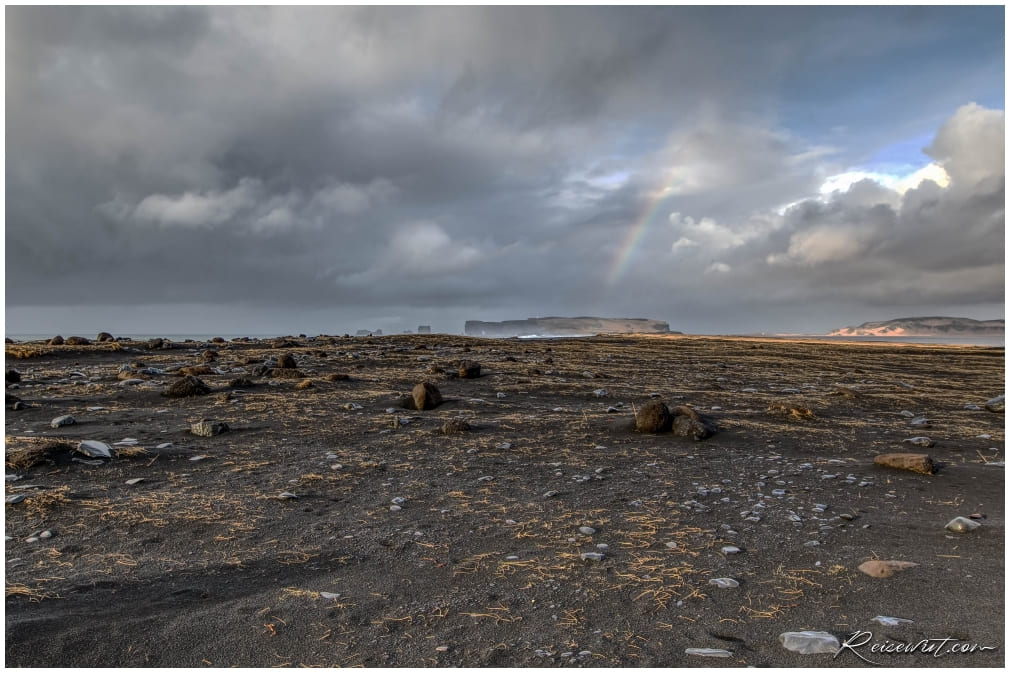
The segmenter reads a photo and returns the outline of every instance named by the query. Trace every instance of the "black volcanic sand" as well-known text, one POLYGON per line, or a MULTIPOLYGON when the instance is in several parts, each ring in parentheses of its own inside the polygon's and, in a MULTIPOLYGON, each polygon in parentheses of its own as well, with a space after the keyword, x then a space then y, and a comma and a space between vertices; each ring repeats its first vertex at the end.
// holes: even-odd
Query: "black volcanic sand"
POLYGON ((23 381, 7 389, 29 408, 6 412, 7 459, 7 495, 28 494, 22 502, 6 505, 6 663, 10 666, 776 666, 867 666, 854 653, 801 655, 784 650, 777 637, 784 631, 873 632, 874 643, 916 643, 922 639, 953 638, 996 649, 965 654, 864 654, 891 666, 1001 666, 1004 661, 1004 474, 1002 414, 966 409, 1004 391, 1004 349, 802 342, 696 337, 623 337, 530 341, 417 335, 364 338, 291 339, 279 349, 271 342, 187 343, 168 350, 147 350, 139 343, 55 347, 7 345, 7 366, 19 369, 23 381), (652 392, 670 406, 691 405, 720 430, 707 441, 633 432, 634 412, 652 392), (121 364, 167 369, 205 364, 222 372, 198 375, 213 392, 180 400, 160 396, 177 377, 151 373, 142 385, 117 380, 121 364), (901 440, 922 434, 933 438, 934 475, 874 467, 875 454, 916 449, 901 440), (98 466, 72 460, 79 439, 119 441, 138 439, 98 466), (400 400, 424 379, 437 384, 446 402, 432 411, 406 411, 400 400), (252 373, 262 360, 292 353, 304 378, 265 378, 252 373), (873 557, 919 564, 887 579, 868 577, 856 568, 873 557), (958 515, 978 517, 982 527, 965 535, 947 532, 944 524, 958 515), (188 428, 201 419, 227 423, 229 433, 197 437, 188 428), (481 363, 479 379, 452 378, 463 359, 481 363), (689 647, 726 649, 729 659, 685 655, 689 647), (911 428, 903 410, 932 419, 929 429, 911 428), (914 621, 890 628, 870 621, 880 614, 914 621), (51 429, 52 418, 72 413, 78 424, 51 429), (709 579, 736 578, 738 588, 718 589, 709 579), (252 379, 233 389, 227 382, 242 376, 252 379), (602 560, 583 560, 585 552, 603 552, 602 560), (41 530, 53 536, 27 542, 41 530))

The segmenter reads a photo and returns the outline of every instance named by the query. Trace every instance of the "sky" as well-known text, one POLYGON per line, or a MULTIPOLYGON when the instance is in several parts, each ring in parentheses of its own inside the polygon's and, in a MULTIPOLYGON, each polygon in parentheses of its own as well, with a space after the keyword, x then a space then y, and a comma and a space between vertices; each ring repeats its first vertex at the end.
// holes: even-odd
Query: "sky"
POLYGON ((6 7, 5 332, 9 334, 113 332, 124 334, 340 334, 365 329, 396 333, 430 324, 436 332, 462 333, 464 321, 586 315, 664 320, 686 333, 821 332, 866 321, 932 315, 1002 319, 1005 300, 1004 7, 889 7, 6 7))

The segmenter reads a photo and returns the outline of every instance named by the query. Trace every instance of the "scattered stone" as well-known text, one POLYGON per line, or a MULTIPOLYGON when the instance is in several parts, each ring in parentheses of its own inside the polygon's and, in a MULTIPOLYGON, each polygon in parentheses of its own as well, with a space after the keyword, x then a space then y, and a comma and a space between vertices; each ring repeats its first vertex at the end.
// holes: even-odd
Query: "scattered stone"
POLYGON ((739 587, 739 583, 737 580, 730 578, 714 578, 709 580, 709 584, 723 589, 730 588, 735 588, 739 587))
POLYGON ((953 519, 945 526, 946 530, 953 532, 962 533, 970 532, 981 526, 980 523, 969 518, 958 516, 953 519))
POLYGON ((280 355, 277 359, 276 368, 287 369, 293 369, 297 368, 297 364, 293 355, 287 353, 280 355))
POLYGON ((672 417, 669 409, 664 402, 654 400, 645 404, 638 412, 636 416, 636 424, 635 428, 637 432, 646 433, 656 433, 668 431, 672 425, 672 417))
POLYGON ((243 388, 254 387, 256 384, 250 378, 244 377, 241 377, 230 380, 226 385, 230 388, 243 388))
POLYGON ((963 408, 966 410, 975 411, 979 411, 983 409, 976 404, 966 403, 963 408))
POLYGON ((226 422, 214 422, 206 419, 196 423, 192 424, 190 430, 192 434, 204 437, 212 437, 226 432, 230 429, 226 422))
POLYGON ((874 458, 874 464, 879 466, 907 470, 918 473, 925 474, 932 474, 934 469, 931 459, 927 454, 909 453, 892 453, 879 455, 874 458))
POLYGON ((293 493, 285 491, 276 496, 279 499, 283 500, 294 499, 298 499, 297 495, 293 493))
POLYGON ((415 409, 420 411, 433 409, 441 404, 443 400, 440 392, 436 386, 429 382, 423 382, 415 385, 412 391, 412 397, 415 409))
POLYGON ((673 541, 669 541, 665 543, 665 546, 670 549, 674 549, 678 547, 678 543, 673 541))
POLYGON ((326 600, 335 600, 339 598, 341 594, 337 593, 321 591, 319 594, 320 597, 326 600))
POLYGON ((449 651, 449 647, 445 645, 440 645, 435 648, 435 651, 441 653, 445 653, 449 651))
POLYGON ((299 390, 309 389, 309 388, 313 387, 313 383, 311 379, 305 379, 297 384, 296 384, 295 388, 299 390))
POLYGON ((837 390, 830 394, 834 395, 838 395, 852 399, 859 399, 865 395, 861 392, 849 387, 839 385, 837 390))
POLYGON ((22 493, 17 494, 7 495, 5 498, 5 504, 17 504, 24 501, 28 496, 28 494, 22 493))
POLYGON ((985 402, 984 408, 989 411, 995 413, 1004 413, 1005 403, 1005 395, 1000 395, 985 402))
POLYGON ((553 490, 549 490, 543 494, 543 498, 548 498, 556 496, 558 492, 553 490))
POLYGON ((459 378, 477 378, 480 376, 481 366, 478 362, 469 360, 464 360, 459 363, 458 370, 458 374, 459 378))
POLYGON ((596 561, 600 561, 604 558, 604 554, 599 552, 584 552, 579 555, 582 560, 596 561))
POLYGON ((839 640, 833 635, 826 632, 803 631, 799 632, 786 632, 779 635, 780 642, 785 649, 801 654, 835 654, 841 647, 839 640))
POLYGON ((914 623, 913 620, 886 616, 877 616, 870 620, 879 623, 885 626, 898 626, 904 623, 914 623))
POLYGON ((149 350, 153 350, 162 349, 165 345, 165 340, 161 338, 154 338, 145 342, 145 348, 149 350))
POLYGON ((77 424, 74 417, 70 415, 64 415, 53 419, 50 424, 52 428, 57 428, 65 426, 77 424))
POLYGON ((66 340, 60 335, 56 335, 47 342, 47 345, 53 346, 64 345, 66 340))
POLYGON ((728 545, 721 548, 722 553, 727 554, 736 554, 741 552, 740 548, 732 545, 728 545))
POLYGON ((115 339, 110 333, 102 331, 98 334, 95 341, 101 343, 106 342, 115 341, 115 339))
POLYGON ((146 480, 143 478, 133 478, 128 480, 125 483, 128 485, 136 485, 146 480))
POLYGON ((715 434, 715 429, 692 408, 683 405, 673 408, 670 413, 673 417, 672 430, 675 435, 692 438, 697 441, 704 440, 715 434))
POLYGON ((903 440, 902 439, 903 443, 909 443, 915 446, 921 446, 927 448, 934 446, 934 442, 929 437, 921 436, 916 436, 918 437, 907 438, 903 440))
POLYGON ((594 528, 587 526, 582 526, 578 529, 581 534, 588 536, 590 536, 598 532, 594 528))
POLYGON ((92 458, 104 458, 111 459, 113 450, 108 444, 95 440, 82 440, 76 448, 77 451, 92 458))
POLYGON ((71 336, 66 339, 65 342, 66 345, 91 345, 92 342, 88 339, 83 337, 77 336, 71 336))
POLYGON ((6 383, 19 383, 22 379, 21 374, 15 369, 7 369, 5 375, 5 379, 6 383))
POLYGON ((888 578, 894 575, 894 574, 919 565, 913 562, 889 560, 875 560, 866 561, 857 568, 862 572, 872 577, 881 578, 888 578))
POLYGON ((350 379, 350 375, 343 373, 331 373, 325 377, 327 381, 333 382, 338 381, 345 381, 350 379))
POLYGON ((600 388, 602 389, 597 389, 593 391, 594 396, 599 397, 606 397, 608 396, 608 392, 604 389, 600 388))
POLYGON ((689 655, 706 657, 725 658, 732 657, 732 652, 723 649, 707 648, 685 648, 685 654, 689 655))
POLYGON ((174 383, 166 390, 162 392, 162 396, 173 398, 183 398, 209 394, 212 388, 195 376, 188 375, 174 383))
POLYGON ((441 429, 442 434, 456 434, 469 431, 472 429, 469 423, 465 419, 455 418, 456 419, 451 419, 444 423, 441 429))

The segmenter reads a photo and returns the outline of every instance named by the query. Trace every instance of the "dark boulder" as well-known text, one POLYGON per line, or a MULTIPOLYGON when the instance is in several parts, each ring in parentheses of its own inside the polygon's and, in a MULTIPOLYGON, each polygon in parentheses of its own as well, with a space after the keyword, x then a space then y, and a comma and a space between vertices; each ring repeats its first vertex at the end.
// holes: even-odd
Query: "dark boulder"
POLYGON ((647 403, 638 410, 635 427, 636 431, 644 433, 656 433, 669 431, 672 423, 672 417, 669 409, 666 404, 658 400, 654 400, 647 403))
POLYGON ((427 410, 432 409, 440 405, 443 400, 440 392, 436 386, 429 382, 423 382, 415 385, 412 391, 412 396, 416 410, 427 410))
POLYGON ((173 398, 183 398, 209 394, 212 388, 195 376, 187 376, 172 384, 167 390, 162 393, 163 396, 173 398))

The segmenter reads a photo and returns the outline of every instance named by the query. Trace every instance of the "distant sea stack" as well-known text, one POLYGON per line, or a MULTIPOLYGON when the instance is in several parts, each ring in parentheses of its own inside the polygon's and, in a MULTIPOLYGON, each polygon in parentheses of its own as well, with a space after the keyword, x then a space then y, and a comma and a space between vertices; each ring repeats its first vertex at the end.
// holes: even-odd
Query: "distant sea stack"
POLYGON ((948 336, 1004 336, 1005 323, 1004 319, 980 321, 966 318, 946 317, 914 317, 875 322, 867 322, 854 327, 846 327, 832 331, 828 336, 907 336, 911 337, 948 336))
POLYGON ((492 337, 541 336, 575 336, 608 333, 642 333, 647 334, 672 333, 667 322, 638 318, 634 319, 583 317, 542 317, 498 322, 466 321, 464 331, 466 336, 492 337))

